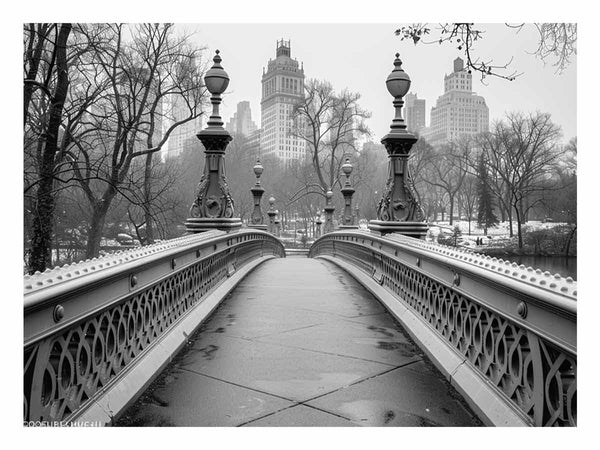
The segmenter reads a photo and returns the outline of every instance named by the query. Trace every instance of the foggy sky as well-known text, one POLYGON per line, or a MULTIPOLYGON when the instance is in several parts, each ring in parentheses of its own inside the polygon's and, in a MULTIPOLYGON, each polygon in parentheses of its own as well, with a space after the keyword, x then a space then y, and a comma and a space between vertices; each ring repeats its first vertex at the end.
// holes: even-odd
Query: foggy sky
MULTIPOLYGON (((443 91, 443 77, 452 71, 453 59, 464 54, 451 44, 414 45, 411 41, 402 41, 393 32, 403 23, 351 24, 214 24, 179 24, 178 29, 196 33, 193 40, 207 47, 206 57, 212 58, 215 49, 221 50, 222 64, 232 80, 223 100, 222 115, 225 122, 232 116, 239 101, 250 100, 253 121, 260 127, 261 72, 270 58, 275 59, 276 40, 283 38, 291 41, 292 57, 303 63, 306 77, 329 80, 337 91, 346 88, 362 95, 359 104, 373 114, 367 122, 372 132, 372 139, 377 142, 387 133, 393 115, 392 98, 385 88, 385 79, 393 68, 394 53, 399 52, 405 70, 412 79, 411 91, 426 100, 426 114, 428 127, 431 108, 443 91)), ((550 113, 553 121, 562 128, 564 143, 576 135, 576 56, 563 74, 557 74, 552 59, 545 63, 532 54, 537 47, 539 35, 533 25, 527 25, 518 33, 502 24, 478 24, 485 32, 484 38, 474 44, 474 55, 498 65, 506 64, 512 58, 511 69, 524 73, 512 82, 488 76, 482 84, 478 72, 473 72, 473 91, 484 97, 490 111, 490 122, 502 118, 505 113, 514 111, 550 113)))

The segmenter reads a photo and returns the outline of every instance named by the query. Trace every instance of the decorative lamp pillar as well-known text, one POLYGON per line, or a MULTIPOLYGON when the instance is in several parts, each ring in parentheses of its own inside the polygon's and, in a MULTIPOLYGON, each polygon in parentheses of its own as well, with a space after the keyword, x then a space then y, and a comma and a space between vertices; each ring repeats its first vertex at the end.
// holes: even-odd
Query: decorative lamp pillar
POLYGON ((341 190, 341 192, 344 198, 345 205, 340 228, 358 228, 358 224, 354 220, 352 208, 352 199, 355 189, 351 187, 350 178, 350 174, 352 173, 353 167, 350 162, 349 158, 347 158, 343 166, 342 164, 342 170, 346 178, 345 184, 341 190))
POLYGON ((249 227, 263 230, 267 231, 267 224, 263 223, 265 222, 260 205, 262 196, 265 190, 260 183, 260 177, 262 174, 264 169, 258 158, 257 161, 253 168, 256 178, 256 184, 250 190, 252 194, 254 202, 254 209, 251 216, 251 223, 249 227))
POLYGON ((271 196, 269 199, 269 211, 268 209, 267 214, 269 217, 269 221, 268 232, 274 235, 276 234, 275 225, 275 218, 277 214, 277 212, 274 208, 275 198, 271 196))
POLYGON ((321 235, 321 227, 323 223, 323 222, 321 219, 321 214, 320 212, 315 223, 316 225, 316 233, 315 238, 319 238, 321 235))
POLYGON ((226 89, 229 83, 229 77, 221 65, 221 58, 217 49, 213 60, 214 64, 207 72, 204 78, 205 85, 211 94, 212 112, 207 123, 207 128, 199 132, 197 136, 204 146, 205 158, 204 172, 198 185, 197 196, 190 209, 190 216, 185 223, 187 232, 195 233, 216 229, 229 231, 241 228, 241 218, 234 218, 234 203, 226 180, 224 160, 225 150, 232 137, 223 127, 223 122, 219 113, 219 106, 221 102, 221 95, 226 89))
POLYGON ((281 222, 278 210, 275 210, 275 217, 274 224, 275 234, 278 238, 280 235, 280 226, 281 222))
POLYGON ((326 204, 324 208, 325 214, 325 223, 323 232, 324 234, 332 232, 334 230, 333 221, 333 214, 335 210, 335 206, 332 205, 333 192, 329 189, 326 194, 326 204))
POLYGON ((395 232, 421 239, 425 239, 428 227, 422 207, 418 202, 408 167, 408 160, 411 148, 418 139, 408 131, 400 110, 404 104, 403 98, 409 90, 411 82, 410 78, 401 68, 402 63, 397 52, 393 70, 386 80, 387 89, 394 98, 395 116, 392 122, 390 132, 380 140, 388 152, 389 162, 388 178, 384 192, 377 209, 377 220, 369 221, 369 229, 384 234, 395 232))

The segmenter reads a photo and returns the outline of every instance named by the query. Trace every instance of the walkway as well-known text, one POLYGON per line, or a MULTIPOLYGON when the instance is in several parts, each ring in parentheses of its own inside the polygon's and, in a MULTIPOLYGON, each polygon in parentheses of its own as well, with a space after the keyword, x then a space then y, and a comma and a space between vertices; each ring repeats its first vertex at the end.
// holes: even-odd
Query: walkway
POLYGON ((260 266, 243 281, 191 339, 189 344, 120 420, 118 426, 461 426, 472 426, 480 424, 456 392, 409 339, 403 330, 370 293, 344 272, 328 262, 300 257, 290 257, 268 261, 260 266))

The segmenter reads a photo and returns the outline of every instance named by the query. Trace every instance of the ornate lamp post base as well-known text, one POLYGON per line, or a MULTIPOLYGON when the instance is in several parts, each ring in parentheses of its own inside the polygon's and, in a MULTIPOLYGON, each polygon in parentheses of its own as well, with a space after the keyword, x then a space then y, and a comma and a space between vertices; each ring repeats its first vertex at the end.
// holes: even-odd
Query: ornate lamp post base
POLYGON ((242 225, 241 218, 188 218, 184 224, 188 233, 197 233, 216 229, 228 232, 238 230, 242 225))
POLYGON ((221 65, 221 58, 217 49, 213 60, 214 64, 207 72, 204 78, 205 85, 211 94, 211 100, 213 111, 207 123, 208 127, 197 134, 204 148, 205 157, 204 172, 198 185, 196 198, 190 209, 190 217, 185 221, 186 232, 191 233, 197 233, 216 229, 226 231, 233 231, 239 229, 242 224, 241 219, 234 217, 234 202, 229 189, 225 175, 225 164, 224 157, 226 148, 232 137, 223 127, 223 122, 219 113, 219 106, 221 102, 221 95, 226 89, 229 83, 229 77, 221 65))
POLYGON ((368 225, 369 229, 374 232, 377 232, 383 235, 391 233, 398 233, 420 239, 425 239, 428 229, 427 223, 419 222, 405 222, 393 221, 371 220, 368 225))
POLYGON ((400 110, 404 104, 403 98, 409 90, 411 82, 409 77, 401 68, 402 63, 397 52, 394 62, 394 69, 387 78, 386 83, 387 89, 394 98, 395 116, 390 127, 390 131, 381 141, 384 145, 389 156, 388 171, 388 177, 385 190, 378 206, 377 219, 369 222, 369 229, 380 234, 397 233, 420 239, 425 239, 428 228, 422 208, 417 199, 409 169, 408 162, 411 149, 418 138, 408 131, 400 110))

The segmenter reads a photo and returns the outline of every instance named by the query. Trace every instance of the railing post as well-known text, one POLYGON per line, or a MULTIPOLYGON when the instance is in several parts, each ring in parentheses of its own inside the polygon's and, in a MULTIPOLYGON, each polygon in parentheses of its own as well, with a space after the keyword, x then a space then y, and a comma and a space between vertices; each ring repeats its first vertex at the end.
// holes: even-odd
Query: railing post
POLYGON ((219 109, 222 94, 229 84, 229 77, 221 65, 221 58, 217 49, 212 68, 205 74, 204 81, 206 86, 211 95, 211 102, 213 106, 212 114, 207 123, 207 128, 201 131, 197 136, 205 148, 205 159, 204 172, 198 185, 197 197, 190 209, 190 217, 185 221, 186 230, 191 233, 203 232, 212 229, 228 231, 239 229, 241 225, 241 218, 234 218, 234 204, 225 175, 225 165, 224 160, 225 150, 232 137, 223 127, 223 122, 220 116, 219 109))
POLYGON ((247 226, 251 228, 255 228, 267 231, 267 226, 264 222, 264 217, 260 205, 262 196, 265 190, 260 183, 260 177, 264 170, 262 165, 258 159, 253 169, 256 177, 256 183, 250 190, 253 196, 254 205, 254 209, 251 216, 251 224, 247 226))
POLYGON ((409 171, 408 162, 410 151, 417 138, 408 131, 400 110, 404 104, 403 97, 408 92, 411 82, 409 77, 401 68, 402 63, 397 52, 394 63, 395 67, 386 80, 387 89, 394 98, 395 116, 392 122, 390 131, 381 141, 387 150, 389 159, 389 166, 388 178, 383 196, 378 205, 377 220, 370 221, 369 228, 383 234, 395 232, 414 237, 424 239, 428 228, 423 210, 417 199, 409 171))
POLYGON ((342 166, 342 170, 346 177, 346 180, 344 186, 341 190, 342 196, 343 194, 345 204, 344 211, 342 218, 342 223, 339 228, 349 229, 349 228, 353 229, 358 228, 358 223, 354 220, 352 208, 352 199, 355 189, 351 186, 350 179, 350 174, 352 173, 353 167, 350 162, 349 158, 346 158, 345 164, 342 166))

